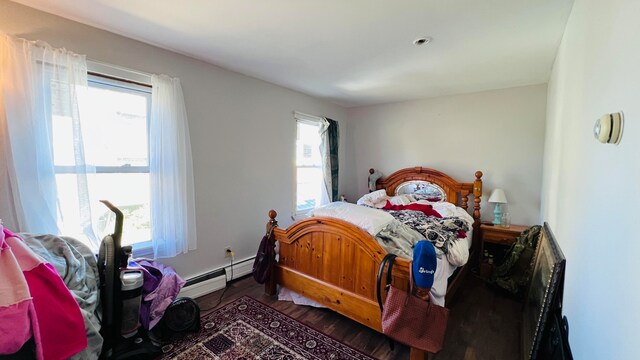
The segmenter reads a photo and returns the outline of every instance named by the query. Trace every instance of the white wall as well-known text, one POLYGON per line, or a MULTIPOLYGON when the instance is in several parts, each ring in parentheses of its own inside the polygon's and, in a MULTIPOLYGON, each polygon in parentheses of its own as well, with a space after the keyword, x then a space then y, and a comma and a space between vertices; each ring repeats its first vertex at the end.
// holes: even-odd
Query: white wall
POLYGON ((640 351, 636 342, 640 332, 640 289, 637 277, 640 246, 638 235, 640 192, 640 144, 640 42, 636 39, 640 31, 640 0, 576 0, 555 63, 549 85, 547 123, 542 200, 542 216, 550 225, 567 259, 567 266, 563 313, 568 316, 570 327, 570 342, 575 359, 639 359, 640 351), (604 114, 623 110, 625 115, 624 134, 618 146, 600 144, 593 138, 592 131, 595 120, 604 114))
MULTIPOLYGON (((296 125, 292 114, 294 110, 331 118, 340 121, 343 150, 346 146, 346 114, 343 108, 279 86, 222 69, 200 61, 104 31, 35 10, 4 0, 0 0, 0 31, 19 37, 44 40, 56 47, 64 47, 78 53, 85 54, 91 59, 151 73, 162 73, 181 78, 188 113, 194 165, 198 243, 198 250, 163 262, 175 267, 185 278, 229 263, 224 258, 224 246, 232 245, 239 260, 255 255, 259 241, 264 232, 268 210, 274 207, 280 214, 281 225, 285 226, 291 222, 289 218, 294 202, 294 166, 296 125)), ((12 216, 3 204, 0 208, 0 218, 12 216)), ((6 188, 0 186, 1 203, 6 203, 6 188)), ((344 162, 344 151, 340 156, 344 162)))
POLYGON ((349 169, 345 191, 348 198, 354 200, 365 193, 369 168, 378 169, 385 175, 405 167, 421 166, 434 168, 446 172, 460 182, 473 182, 475 170, 483 170, 484 192, 482 206, 482 220, 493 220, 493 205, 485 203, 494 188, 504 188, 509 203, 508 207, 514 224, 535 224, 539 222, 541 178, 544 138, 546 95, 546 84, 507 89, 348 109, 349 129, 347 148, 347 165, 349 169))

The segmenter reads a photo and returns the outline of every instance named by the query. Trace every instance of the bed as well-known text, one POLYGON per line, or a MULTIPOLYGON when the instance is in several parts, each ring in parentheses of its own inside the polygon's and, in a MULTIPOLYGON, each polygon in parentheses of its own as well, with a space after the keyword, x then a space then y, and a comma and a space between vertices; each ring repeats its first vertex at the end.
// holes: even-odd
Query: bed
MULTIPOLYGON (((285 229, 275 227, 272 247, 278 245, 278 255, 272 258, 273 271, 265 286, 265 294, 275 295, 278 286, 285 287, 364 325, 381 332, 380 310, 376 298, 376 279, 378 266, 387 252, 370 233, 349 222, 329 217, 315 216, 296 222, 285 229)), ((419 167, 398 170, 386 178, 377 179, 375 186, 377 190, 384 189, 389 196, 419 192, 433 201, 437 200, 453 204, 471 212, 473 233, 469 260, 448 281, 446 300, 447 304, 458 290, 462 280, 477 257, 475 253, 479 247, 480 204, 482 193, 482 172, 477 170, 473 183, 462 183, 437 170, 419 167), (473 195, 473 208, 469 209, 469 196, 473 195)), ((393 285, 407 288, 409 259, 398 258, 393 273, 393 285)), ((277 212, 271 209, 267 229, 277 225, 277 212)), ((411 358, 425 358, 426 354, 416 349, 411 349, 411 358)), ((375 174, 372 168, 369 173, 375 174)))

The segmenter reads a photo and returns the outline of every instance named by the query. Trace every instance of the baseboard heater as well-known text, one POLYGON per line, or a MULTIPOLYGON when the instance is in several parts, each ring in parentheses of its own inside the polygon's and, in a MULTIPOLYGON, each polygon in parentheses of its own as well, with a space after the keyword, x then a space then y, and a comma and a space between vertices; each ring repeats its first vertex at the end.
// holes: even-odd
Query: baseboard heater
POLYGON ((232 273, 230 265, 211 270, 203 274, 187 279, 185 285, 177 296, 195 298, 208 294, 224 288, 227 283, 227 279, 232 281, 231 272, 233 275, 233 279, 241 277, 251 273, 255 257, 252 257, 233 264, 233 271, 232 273))

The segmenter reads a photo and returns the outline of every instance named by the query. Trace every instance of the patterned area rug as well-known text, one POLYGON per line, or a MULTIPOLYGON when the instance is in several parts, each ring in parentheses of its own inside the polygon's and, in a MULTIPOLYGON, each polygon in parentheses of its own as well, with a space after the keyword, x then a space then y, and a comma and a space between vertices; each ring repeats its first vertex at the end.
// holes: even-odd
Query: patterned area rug
POLYGON ((374 359, 358 351, 252 298, 245 296, 201 318, 201 332, 187 337, 181 341, 164 347, 162 359, 186 359, 190 360, 205 359, 277 359, 281 360, 296 359, 325 359, 329 360, 348 359, 374 359))

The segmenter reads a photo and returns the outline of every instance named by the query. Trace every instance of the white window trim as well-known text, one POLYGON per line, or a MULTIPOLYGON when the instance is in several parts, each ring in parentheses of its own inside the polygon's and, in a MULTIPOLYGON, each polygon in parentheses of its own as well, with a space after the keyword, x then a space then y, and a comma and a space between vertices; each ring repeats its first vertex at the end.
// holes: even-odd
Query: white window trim
POLYGON ((294 117, 296 121, 315 125, 319 123, 322 124, 326 122, 326 119, 321 117, 316 116, 294 111, 294 117))
POLYGON ((151 85, 151 74, 126 68, 101 62, 96 60, 91 60, 87 59, 87 68, 89 72, 93 72, 107 75, 113 77, 125 79, 151 85))

